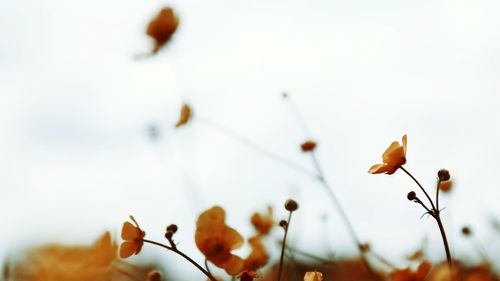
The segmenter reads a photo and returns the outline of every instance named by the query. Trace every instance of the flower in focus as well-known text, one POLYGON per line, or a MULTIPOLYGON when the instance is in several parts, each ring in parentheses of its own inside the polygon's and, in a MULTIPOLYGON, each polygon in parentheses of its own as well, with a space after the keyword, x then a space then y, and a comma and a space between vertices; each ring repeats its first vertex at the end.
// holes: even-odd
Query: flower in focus
POLYGON ((321 272, 313 271, 311 272, 306 272, 304 276, 304 281, 321 281, 323 280, 323 276, 321 272))
POLYGON ((272 208, 273 207, 269 206, 266 214, 258 213, 254 213, 251 218, 251 222, 259 234, 264 235, 268 234, 272 228, 275 224, 274 220, 273 219, 273 213, 272 208))
POLYGON ((162 9, 159 13, 149 24, 146 31, 147 35, 153 38, 155 45, 152 51, 153 54, 157 53, 170 39, 175 32, 178 26, 179 21, 172 8, 167 7, 162 9))
POLYGON ((145 235, 145 232, 141 230, 139 226, 135 220, 131 215, 130 217, 134 224, 127 221, 123 225, 121 234, 121 238, 126 241, 121 244, 120 249, 120 257, 125 258, 129 257, 134 254, 138 254, 142 248, 143 244, 143 239, 145 235))
POLYGON ((430 263, 423 261, 419 266, 416 271, 412 271, 411 269, 407 268, 402 270, 398 269, 394 271, 390 274, 390 277, 392 281, 423 281, 429 272, 431 267, 430 263))
POLYGON ((192 110, 190 106, 188 104, 184 103, 182 106, 179 119, 175 126, 178 128, 186 124, 191 120, 192 116, 192 110))
POLYGON ((402 145, 400 145, 398 141, 394 141, 389 147, 383 154, 382 159, 383 157, 383 164, 378 164, 374 165, 369 169, 369 173, 376 174, 381 173, 392 174, 400 167, 406 163, 407 138, 405 134, 402 138, 402 145))
POLYGON ((246 270, 256 270, 266 265, 269 258, 268 254, 264 245, 262 242, 262 238, 259 234, 249 239, 248 241, 252 248, 251 252, 244 261, 244 266, 242 267, 246 270))
POLYGON ((309 140, 301 144, 301 150, 304 152, 308 152, 313 151, 316 147, 317 146, 316 142, 309 140))
POLYGON ((228 274, 233 275, 237 275, 243 269, 244 263, 243 259, 231 253, 231 251, 240 247, 244 241, 241 235, 235 230, 229 227, 225 223, 225 211, 220 207, 216 206, 207 210, 200 215, 197 221, 195 237, 195 241, 198 248, 208 260, 218 267, 225 269, 228 274))

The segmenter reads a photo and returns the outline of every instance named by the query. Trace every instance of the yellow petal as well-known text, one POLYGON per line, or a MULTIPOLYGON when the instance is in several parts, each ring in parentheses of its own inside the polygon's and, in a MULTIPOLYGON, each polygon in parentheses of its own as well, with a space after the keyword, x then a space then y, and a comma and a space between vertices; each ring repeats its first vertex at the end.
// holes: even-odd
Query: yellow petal
POLYGON ((391 171, 393 168, 385 164, 376 164, 371 167, 368 172, 372 174, 386 173, 387 172, 391 171))
POLYGON ((225 227, 223 230, 221 235, 223 240, 226 244, 230 246, 230 249, 236 249, 242 246, 242 245, 244 241, 243 237, 235 230, 229 227, 225 227))
POLYGON ((404 154, 406 157, 407 145, 407 135, 405 134, 402 138, 402 143, 404 154))
POLYGON ((183 104, 178 122, 177 121, 176 126, 177 128, 182 126, 188 123, 190 120, 192 116, 192 110, 190 106, 186 104, 183 104))
POLYGON ((125 241, 127 242, 123 242, 120 247, 120 257, 122 258, 126 258, 131 256, 136 253, 139 249, 139 248, 138 244, 133 242, 134 241, 125 241))

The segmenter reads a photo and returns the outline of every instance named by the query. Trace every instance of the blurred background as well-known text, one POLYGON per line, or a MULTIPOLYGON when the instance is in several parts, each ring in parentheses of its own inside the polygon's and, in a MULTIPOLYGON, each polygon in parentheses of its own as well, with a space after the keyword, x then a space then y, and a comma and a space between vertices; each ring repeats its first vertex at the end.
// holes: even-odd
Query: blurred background
MULTIPOLYGON (((318 255, 356 256, 356 248, 323 187, 316 179, 247 145, 243 138, 310 171, 315 171, 311 157, 300 150, 300 144, 307 139, 318 141, 317 156, 327 177, 362 240, 368 242, 375 251, 399 265, 405 265, 403 258, 419 247, 423 238, 428 237, 431 257, 438 261, 445 257, 434 220, 422 216, 422 208, 406 200, 406 193, 417 188, 400 170, 393 176, 367 174, 368 167, 381 161, 381 155, 390 143, 408 133, 407 167, 433 194, 437 169, 448 168, 454 181, 453 191, 442 195, 443 217, 455 257, 479 258, 473 247, 458 234, 464 224, 470 225, 494 257, 500 247, 498 233, 491 227, 491 220, 500 216, 498 177, 500 148, 500 102, 499 97, 500 51, 500 1, 488 0, 284 1, 125 1, 2 0, 0 6, 0 211, 3 220, 0 232, 0 261, 30 246, 51 242, 82 243, 93 240, 108 229, 118 238, 122 224, 132 213, 150 238, 161 239, 165 226, 175 222, 180 228, 177 239, 184 250, 200 261, 202 257, 193 240, 196 218, 204 209, 218 204, 227 210, 227 222, 247 237, 252 233, 250 214, 272 204, 278 219, 287 216, 281 204, 291 196, 301 204, 291 226, 291 242, 318 255), (152 49, 152 41, 144 33, 149 20, 165 5, 173 7, 181 22, 170 43, 152 58, 135 58, 152 49), (194 118, 187 126, 175 128, 182 102, 188 102, 194 109, 194 118), (292 106, 281 97, 286 91, 307 122, 307 133, 292 106)), ((156 259, 188 267, 180 276, 200 276, 177 257, 146 246, 136 261, 156 259)))

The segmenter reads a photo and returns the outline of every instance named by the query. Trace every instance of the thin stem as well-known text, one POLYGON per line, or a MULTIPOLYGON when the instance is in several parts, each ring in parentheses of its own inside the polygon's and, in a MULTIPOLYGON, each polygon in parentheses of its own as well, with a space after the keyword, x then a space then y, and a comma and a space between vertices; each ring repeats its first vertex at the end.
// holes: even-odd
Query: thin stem
POLYGON ((149 240, 145 239, 142 239, 143 242, 153 244, 171 251, 181 256, 188 261, 202 272, 212 281, 217 281, 211 274, 196 262, 188 256, 176 248, 171 247, 164 244, 149 240))
POLYGON ((413 180, 419 187, 423 192, 427 198, 430 203, 433 210, 435 210, 437 209, 434 204, 431 198, 424 188, 423 187, 415 177, 402 166, 400 166, 400 169, 404 171, 407 175, 411 177, 413 180))
MULTIPOLYGON (((305 257, 321 262, 326 264, 327 263, 334 263, 334 261, 321 257, 318 256, 304 251, 293 247, 288 245, 286 245, 286 248, 287 250, 305 257)), ((284 243, 281 241, 277 241, 281 244, 284 243)))
POLYGON ((451 255, 447 239, 445 231, 438 211, 436 214, 435 218, 438 224, 443 241, 444 246, 446 254, 447 260, 450 270, 453 268, 451 255))
POLYGON ((414 200, 414 202, 419 203, 427 212, 428 213, 433 217, 435 216, 433 215, 435 215, 433 211, 428 208, 417 196, 414 200))
POLYGON ((211 273, 208 263, 208 259, 205 258, 204 265, 205 263, 205 268, 207 271, 207 272, 211 274, 211 273))
POLYGON ((439 196, 440 188, 441 180, 439 177, 438 180, 436 190, 436 209, 439 210, 439 196))
POLYGON ((218 130, 226 135, 231 137, 239 142, 256 151, 268 157, 269 158, 286 165, 291 168, 302 173, 311 177, 317 178, 317 175, 300 165, 278 154, 273 152, 262 146, 256 143, 250 139, 245 136, 227 128, 216 122, 210 119, 201 117, 197 115, 196 119, 200 120, 211 127, 218 130))
POLYGON ((282 246, 280 258, 279 268, 278 272, 278 276, 277 281, 280 281, 281 279, 282 272, 285 253, 286 244, 286 240, 291 219, 292 215, 293 212, 291 211, 290 210, 288 218, 287 223, 284 229, 285 231, 282 246))

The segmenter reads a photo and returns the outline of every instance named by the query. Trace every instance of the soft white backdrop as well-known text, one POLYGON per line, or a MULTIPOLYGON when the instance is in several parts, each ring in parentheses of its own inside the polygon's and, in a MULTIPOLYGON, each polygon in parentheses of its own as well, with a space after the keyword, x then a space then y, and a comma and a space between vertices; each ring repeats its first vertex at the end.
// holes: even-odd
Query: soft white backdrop
MULTIPOLYGON (((407 168, 432 189, 437 169, 447 167, 456 181, 452 196, 443 196, 446 224, 455 253, 477 259, 472 247, 457 234, 462 224, 471 224, 492 253, 500 246, 487 220, 494 215, 500 216, 498 176, 500 130, 499 126, 500 20, 497 15, 500 2, 493 0, 411 1, 407 0, 357 1, 124 1, 3 0, 0 4, 0 209, 2 216, 0 235, 0 259, 26 246, 51 241, 74 242, 89 241, 108 228, 118 234, 122 222, 133 213, 151 237, 161 238, 164 226, 174 221, 180 226, 179 239, 184 249, 200 259, 192 240, 195 220, 201 210, 218 203, 228 210, 228 222, 247 236, 252 232, 247 220, 252 212, 273 203, 279 216, 285 216, 280 204, 291 195, 302 204, 293 224, 293 239, 299 247, 325 255, 324 242, 327 238, 337 253, 354 255, 355 249, 319 183, 251 149, 197 119, 189 126, 178 130, 173 129, 182 100, 192 103, 196 116, 211 119, 251 139, 270 150, 312 169, 311 160, 297 148, 306 137, 290 107, 281 98, 281 92, 288 91, 302 112, 319 145, 317 151, 324 170, 363 240, 370 241, 375 250, 396 262, 417 247, 423 237, 431 234, 430 246, 434 260, 444 257, 435 222, 420 218, 422 210, 405 199, 406 192, 416 187, 401 172, 391 176, 367 174, 367 168, 378 162, 389 143, 407 133, 409 139, 407 168), (143 32, 148 21, 163 5, 173 5, 180 17, 180 28, 171 43, 154 58, 138 61, 132 57, 150 49, 151 43, 143 32), (147 138, 147 125, 158 124, 162 138, 154 144, 147 138), (320 219, 328 213, 327 227, 320 219)), ((158 250, 145 249, 143 256, 161 255, 158 250)))

